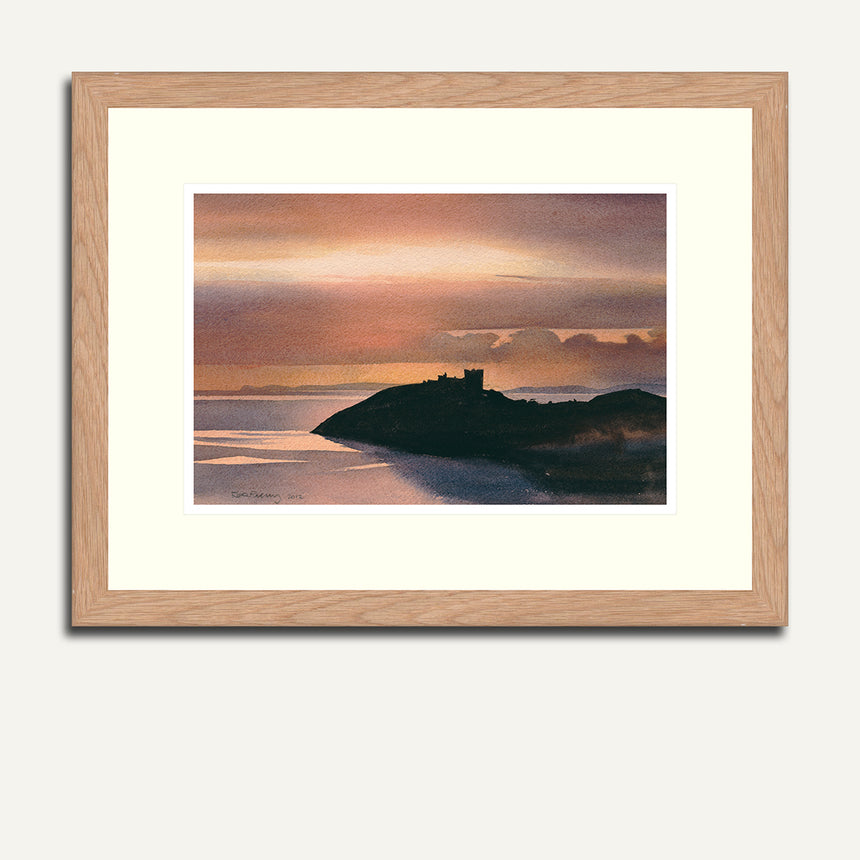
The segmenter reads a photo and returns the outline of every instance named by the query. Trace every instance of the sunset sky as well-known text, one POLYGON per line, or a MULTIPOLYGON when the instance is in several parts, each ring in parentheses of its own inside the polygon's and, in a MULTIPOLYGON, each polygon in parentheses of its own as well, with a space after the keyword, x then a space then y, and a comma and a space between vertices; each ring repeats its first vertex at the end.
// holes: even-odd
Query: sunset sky
POLYGON ((416 382, 443 372, 462 374, 462 367, 484 367, 487 387, 500 389, 529 385, 646 383, 665 381, 666 265, 666 197, 661 194, 196 194, 194 208, 195 336, 195 389, 234 389, 246 384, 329 384, 364 381, 397 383, 416 382))

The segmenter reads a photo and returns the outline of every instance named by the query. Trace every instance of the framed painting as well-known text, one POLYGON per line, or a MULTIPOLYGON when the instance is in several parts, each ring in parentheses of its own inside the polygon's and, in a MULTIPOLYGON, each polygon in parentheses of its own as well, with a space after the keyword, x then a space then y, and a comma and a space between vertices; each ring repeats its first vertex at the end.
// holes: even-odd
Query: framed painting
POLYGON ((781 626, 787 621, 787 77, 779 73, 719 74, 127 74, 85 73, 73 75, 73 626, 781 626))

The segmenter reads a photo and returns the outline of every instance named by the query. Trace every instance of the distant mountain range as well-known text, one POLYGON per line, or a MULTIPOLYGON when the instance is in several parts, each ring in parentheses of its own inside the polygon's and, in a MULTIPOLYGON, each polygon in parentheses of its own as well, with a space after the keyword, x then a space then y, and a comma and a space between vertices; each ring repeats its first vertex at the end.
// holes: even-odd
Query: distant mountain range
MULTIPOLYGON (((244 385, 241 389, 219 390, 196 390, 194 395, 207 396, 220 396, 239 395, 243 396, 264 395, 280 395, 329 391, 370 391, 374 392, 397 386, 391 383, 371 382, 351 382, 327 385, 312 385, 290 386, 278 385, 256 386, 244 385)), ((594 395, 605 394, 623 390, 637 389, 662 396, 666 395, 666 383, 631 383, 603 388, 593 388, 580 385, 546 386, 536 387, 530 386, 504 390, 504 394, 571 394, 594 395)))
POLYGON ((572 394, 595 395, 606 394, 624 390, 635 389, 662 396, 666 396, 666 383, 630 383, 603 388, 594 388, 577 385, 530 387, 522 387, 505 390, 505 394, 572 394))
POLYGON ((378 391, 390 387, 391 383, 363 382, 355 382, 327 385, 316 385, 286 386, 280 385, 252 386, 246 385, 238 390, 201 390, 195 391, 195 395, 206 396, 218 396, 239 395, 243 396, 264 395, 283 395, 297 393, 309 393, 327 391, 340 391, 344 390, 361 391, 378 391))

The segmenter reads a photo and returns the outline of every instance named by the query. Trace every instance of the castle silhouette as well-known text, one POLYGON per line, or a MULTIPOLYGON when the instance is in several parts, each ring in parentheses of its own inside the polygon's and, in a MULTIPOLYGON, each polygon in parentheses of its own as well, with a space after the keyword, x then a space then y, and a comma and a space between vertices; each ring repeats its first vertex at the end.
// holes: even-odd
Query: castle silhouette
POLYGON ((438 375, 437 380, 425 380, 426 383, 440 384, 451 390, 457 389, 469 393, 477 394, 483 392, 483 381, 484 369, 464 369, 464 377, 462 378, 447 375, 447 373, 438 375))

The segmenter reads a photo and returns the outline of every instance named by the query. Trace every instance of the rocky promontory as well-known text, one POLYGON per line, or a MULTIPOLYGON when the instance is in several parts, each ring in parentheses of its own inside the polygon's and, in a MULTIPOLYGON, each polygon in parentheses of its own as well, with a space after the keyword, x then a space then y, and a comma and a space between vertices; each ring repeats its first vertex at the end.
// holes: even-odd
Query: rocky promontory
POLYGON ((586 402, 538 403, 534 401, 511 399, 496 391, 483 389, 482 371, 466 371, 464 378, 442 376, 435 380, 388 388, 330 417, 311 432, 319 435, 386 446, 405 451, 450 456, 483 456, 509 459, 518 452, 607 443, 618 446, 629 442, 664 438, 666 425, 666 399, 634 388, 597 396, 586 402))

